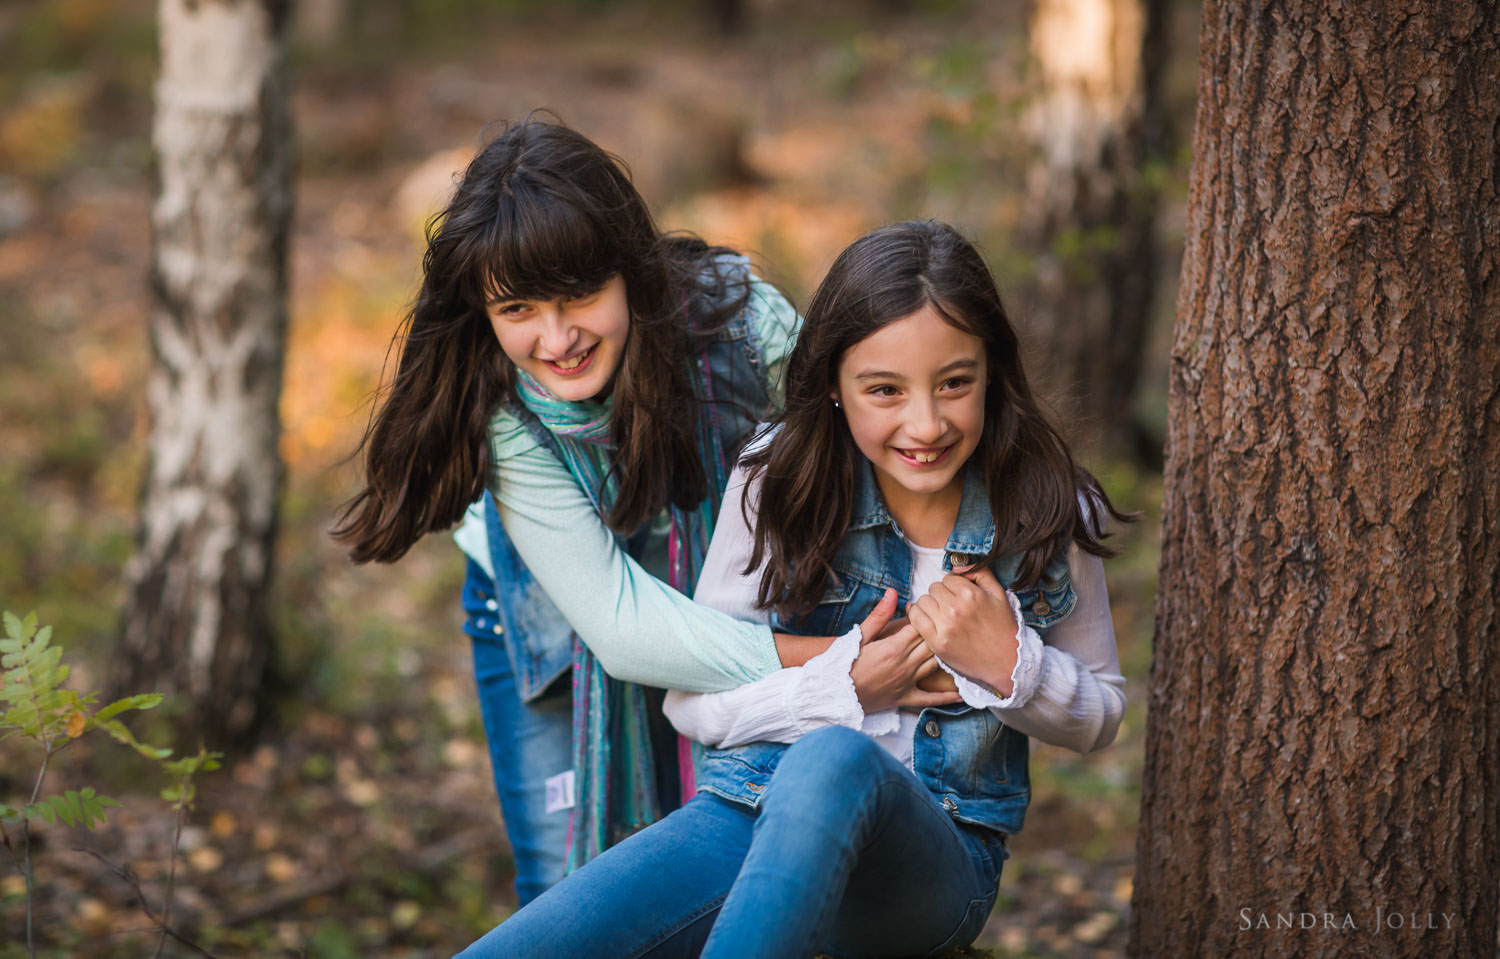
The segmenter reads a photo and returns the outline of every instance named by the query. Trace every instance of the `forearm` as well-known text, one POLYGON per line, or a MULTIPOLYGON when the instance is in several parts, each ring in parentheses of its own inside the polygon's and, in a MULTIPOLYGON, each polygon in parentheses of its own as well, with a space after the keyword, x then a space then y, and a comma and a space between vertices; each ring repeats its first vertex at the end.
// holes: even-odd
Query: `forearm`
POLYGON ((1053 647, 1045 647, 1040 673, 1033 692, 1024 705, 1014 708, 992 707, 994 714, 1008 725, 1042 741, 1081 753, 1097 750, 1112 742, 1118 730, 1125 708, 1124 679, 1118 675, 1103 675, 1087 669, 1074 657, 1053 647))
POLYGON ((783 633, 774 633, 774 640, 778 657, 783 668, 802 666, 813 658, 828 650, 836 638, 824 636, 800 636, 783 633))
POLYGON ((615 678, 658 686, 704 692, 734 688, 773 673, 782 666, 768 626, 745 622, 700 605, 646 573, 620 546, 560 462, 547 451, 536 448, 500 458, 494 491, 502 522, 529 570, 603 666, 615 678))
POLYGON ((757 741, 791 743, 815 728, 835 724, 859 730, 865 717, 854 688, 849 669, 860 650, 859 634, 852 631, 821 654, 812 658, 805 665, 784 669, 766 678, 725 692, 702 694, 669 691, 662 709, 677 730, 689 738, 722 749, 757 741))

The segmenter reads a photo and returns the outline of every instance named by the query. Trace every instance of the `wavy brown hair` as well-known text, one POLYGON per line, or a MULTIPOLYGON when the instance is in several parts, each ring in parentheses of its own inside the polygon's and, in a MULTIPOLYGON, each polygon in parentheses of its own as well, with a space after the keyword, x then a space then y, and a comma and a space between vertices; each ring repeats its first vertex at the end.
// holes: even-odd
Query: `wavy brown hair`
POLYGON ((708 246, 696 237, 661 234, 621 161, 564 124, 532 116, 508 127, 480 150, 464 172, 446 209, 429 223, 420 290, 392 344, 400 358, 362 440, 366 487, 344 505, 331 535, 347 546, 354 562, 398 560, 424 533, 453 525, 484 490, 493 472, 489 422, 501 404, 516 402, 513 366, 499 347, 484 305, 493 298, 549 299, 590 293, 618 274, 625 280, 631 320, 622 360, 614 375, 611 425, 618 493, 605 520, 613 530, 628 535, 669 504, 689 509, 709 493, 695 438, 700 405, 686 374, 687 361, 748 297, 748 278, 720 268, 717 257, 733 251, 708 246))
POLYGON ((852 519, 857 473, 863 461, 842 413, 829 401, 838 384, 838 367, 851 347, 886 326, 929 305, 950 324, 982 339, 988 370, 983 433, 967 468, 982 469, 996 534, 987 562, 1021 552, 1020 585, 1034 584, 1057 551, 1071 541, 1092 554, 1108 557, 1103 512, 1121 522, 1135 518, 1117 511, 1095 478, 1076 463, 1066 442, 1048 420, 1031 391, 1021 363, 1019 342, 989 271, 977 250, 950 225, 931 220, 894 224, 865 235, 841 253, 811 299, 800 336, 788 360, 786 406, 773 439, 745 460, 752 476, 761 476, 753 553, 745 572, 749 574, 769 558, 756 601, 785 615, 803 614, 820 602, 833 571, 832 561, 852 519), (1079 494, 1096 505, 1086 516, 1079 494))

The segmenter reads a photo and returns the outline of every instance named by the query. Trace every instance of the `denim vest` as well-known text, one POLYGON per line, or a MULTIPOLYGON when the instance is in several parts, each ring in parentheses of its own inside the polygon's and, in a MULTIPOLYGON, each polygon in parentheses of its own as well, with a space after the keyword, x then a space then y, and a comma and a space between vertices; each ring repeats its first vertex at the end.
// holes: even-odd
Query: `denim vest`
MULTIPOLYGON (((957 820, 1010 835, 1020 831, 1030 797, 1027 736, 1003 724, 991 711, 960 704, 922 709, 914 734, 913 768, 917 778, 941 799, 942 806, 957 820)), ((773 629, 805 635, 840 636, 863 620, 888 586, 896 589, 903 609, 911 600, 912 551, 882 503, 870 465, 865 463, 858 477, 853 521, 834 558, 835 581, 827 587, 822 602, 808 614, 773 622, 773 629)), ((756 808, 786 745, 758 741, 732 749, 706 749, 696 772, 699 789, 756 808)), ((945 549, 944 570, 976 562, 993 546, 994 528, 979 468, 966 469, 958 518, 945 549)), ((1065 548, 1054 556, 1037 584, 1016 591, 1026 623, 1042 634, 1071 612, 1077 601, 1069 580, 1065 548)), ((991 569, 1006 588, 1013 588, 1021 560, 1020 554, 1005 557, 991 569)))
MULTIPOLYGON (((498 638, 505 643, 523 702, 535 700, 572 665, 573 630, 527 569, 502 526, 492 500, 486 492, 486 516, 496 593, 498 638)), ((748 303, 724 325, 696 360, 707 373, 701 413, 727 465, 732 466, 739 452, 759 424, 772 416, 772 387, 748 303)), ((557 439, 531 411, 516 403, 511 411, 542 447, 562 459, 557 439)), ((650 552, 665 550, 661 535, 648 524, 621 544, 639 562, 650 552)), ((732 277, 748 275, 748 260, 740 256, 730 260, 732 277)), ((723 497, 723 488, 709 490, 716 503, 723 497)), ((731 282, 730 296, 744 288, 731 282)))

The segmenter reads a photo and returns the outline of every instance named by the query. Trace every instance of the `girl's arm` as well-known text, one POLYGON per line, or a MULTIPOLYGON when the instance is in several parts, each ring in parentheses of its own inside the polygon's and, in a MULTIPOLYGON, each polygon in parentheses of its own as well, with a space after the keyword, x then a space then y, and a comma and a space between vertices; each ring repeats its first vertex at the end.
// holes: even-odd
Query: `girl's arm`
MULTIPOLYGON (((612 677, 655 686, 696 691, 729 690, 773 673, 784 665, 800 665, 829 647, 832 637, 800 637, 772 633, 764 622, 747 622, 697 604, 649 574, 622 549, 562 463, 537 443, 517 420, 503 413, 495 421, 496 483, 493 490, 502 523, 520 556, 541 587, 612 677)), ((725 495, 733 507, 721 511, 721 523, 738 505, 738 496, 725 495)))
POLYGON ((769 675, 781 668, 772 634, 767 625, 742 621, 700 605, 648 574, 624 551, 560 460, 538 445, 517 420, 503 414, 496 421, 494 444, 497 462, 494 493, 503 525, 528 569, 609 674, 621 680, 699 691, 730 689, 769 675))

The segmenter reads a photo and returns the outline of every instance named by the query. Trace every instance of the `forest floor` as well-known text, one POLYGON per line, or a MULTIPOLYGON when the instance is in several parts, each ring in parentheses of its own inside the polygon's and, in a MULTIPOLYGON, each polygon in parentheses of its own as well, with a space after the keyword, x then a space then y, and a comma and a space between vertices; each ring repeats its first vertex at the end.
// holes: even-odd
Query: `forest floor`
MULTIPOLYGON (((335 507, 358 483, 350 462, 389 343, 418 274, 421 227, 488 122, 547 105, 626 158, 664 224, 754 252, 763 271, 801 302, 841 246, 871 226, 912 215, 948 217, 982 240, 1002 281, 1028 268, 1004 240, 1018 205, 1015 146, 1024 48, 1022 4, 945 5, 941 14, 869 16, 855 2, 792 18, 789 5, 766 3, 730 38, 664 4, 502 5, 503 14, 453 2, 444 21, 416 19, 410 5, 329 40, 304 25, 295 101, 300 158, 282 450, 288 466, 273 613, 278 630, 276 714, 262 740, 207 776, 178 843, 172 922, 217 956, 440 957, 459 949, 513 909, 510 860, 495 799, 457 602, 462 559, 445 536, 429 537, 394 567, 353 568, 325 535, 335 507)), ((0 11, 0 58, 19 66, 0 80, 0 530, 0 606, 53 625, 80 691, 100 686, 113 643, 145 454, 152 51, 150 2, 70 2, 0 11)), ((1127 933, 1157 550, 1160 477, 1121 460, 1091 460, 1118 503, 1145 513, 1107 569, 1130 707, 1115 745, 1088 758, 1035 746, 1032 807, 1003 873, 999 903, 977 947, 996 957, 1120 956, 1127 933)), ((134 889, 84 848, 133 871, 150 903, 158 903, 169 866, 173 821, 154 773, 106 740, 84 737, 52 765, 46 792, 92 785, 123 803, 97 831, 43 825, 35 834, 37 955, 51 957, 149 956, 157 942, 134 889)), ((26 889, 18 871, 0 872, 0 959, 25 956, 26 889)), ((0 803, 28 795, 40 756, 18 739, 0 743, 0 803)), ((144 738, 169 736, 169 706, 131 723, 144 738)), ((1191 58, 1175 86, 1191 95, 1191 58)))

